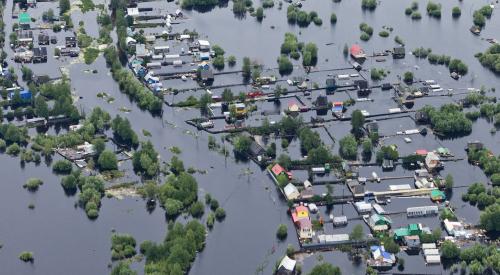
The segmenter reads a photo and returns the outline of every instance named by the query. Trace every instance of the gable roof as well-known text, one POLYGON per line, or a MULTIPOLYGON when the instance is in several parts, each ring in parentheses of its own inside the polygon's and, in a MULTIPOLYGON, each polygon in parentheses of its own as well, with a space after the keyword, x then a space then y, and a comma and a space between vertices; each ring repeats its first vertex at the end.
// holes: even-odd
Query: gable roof
POLYGON ((280 165, 279 164, 275 164, 272 168, 271 171, 272 169, 273 174, 277 176, 278 175, 284 172, 286 172, 284 168, 280 165))

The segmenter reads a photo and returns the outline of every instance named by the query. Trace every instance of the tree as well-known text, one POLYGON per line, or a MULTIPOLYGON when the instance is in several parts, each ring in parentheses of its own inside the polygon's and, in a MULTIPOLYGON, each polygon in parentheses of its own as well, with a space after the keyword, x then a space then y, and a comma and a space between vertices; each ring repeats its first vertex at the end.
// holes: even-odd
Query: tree
POLYGON ((351 120, 352 132, 354 135, 354 136, 358 138, 362 136, 363 135, 363 131, 362 129, 365 121, 365 117, 364 116, 360 110, 356 110, 352 112, 351 120))
POLYGON ((93 140, 92 144, 94 147, 96 157, 98 158, 105 149, 105 142, 102 138, 98 138, 94 140, 93 140))
POLYGON ((332 156, 329 150, 325 148, 326 147, 322 145, 317 147, 310 150, 309 149, 308 156, 308 162, 312 164, 324 164, 329 162, 332 160, 332 156))
POLYGON ((256 14, 255 14, 258 21, 262 21, 262 20, 264 17, 264 11, 262 7, 258 7, 256 11, 256 14))
POLYGON ((481 213, 480 218, 480 226, 487 231, 494 233, 496 233, 500 232, 500 204, 496 203, 487 207, 486 207, 485 211, 481 213))
POLYGON ((71 173, 72 169, 72 164, 70 161, 66 160, 60 160, 56 162, 55 162, 52 167, 54 172, 62 174, 67 174, 71 173))
POLYGON ((468 69, 467 65, 460 60, 458 59, 452 59, 449 64, 449 69, 450 73, 454 72, 459 74, 462 75, 466 75, 468 71, 468 69))
POLYGON ((309 275, 340 275, 342 274, 340 268, 332 265, 329 263, 323 263, 315 266, 308 274, 309 275))
POLYGON ((291 159, 288 155, 284 154, 282 154, 278 157, 277 161, 279 165, 280 164, 283 168, 288 169, 289 169, 292 163, 291 159))
POLYGON ((443 243, 441 246, 441 257, 443 257, 445 259, 454 260, 459 258, 460 254, 460 250, 457 245, 454 242, 447 240, 443 242, 443 243))
POLYGON ((331 24, 336 24, 337 22, 337 17, 335 13, 332 13, 330 19, 331 24))
POLYGON ((452 16, 453 18, 457 18, 461 16, 461 11, 460 7, 456 6, 454 8, 453 6, 452 12, 452 16))
POLYGON ((339 141, 340 146, 339 151, 340 154, 343 158, 351 160, 355 160, 357 156, 357 143, 355 137, 352 135, 347 135, 339 141))
POLYGON ((278 227, 276 234, 277 238, 281 240, 282 240, 286 239, 288 231, 287 226, 284 224, 280 224, 278 227))
POLYGON ((408 83, 412 83, 413 81, 413 77, 414 79, 413 73, 409 71, 408 71, 404 73, 404 77, 403 78, 404 82, 408 83))
POLYGON ((184 165, 182 160, 177 157, 178 156, 174 156, 171 158, 170 165, 170 169, 175 175, 179 175, 181 173, 185 171, 184 165))
POLYGON ((352 240, 362 240, 364 235, 364 230, 362 225, 360 224, 359 224, 355 226, 349 235, 349 239, 352 240))
POLYGON ((133 130, 129 121, 127 118, 122 118, 122 117, 118 115, 113 119, 112 124, 113 134, 115 138, 118 142, 128 146, 135 147, 137 146, 139 142, 138 139, 137 135, 133 130))
POLYGON ((286 55, 282 55, 278 58, 279 72, 282 75, 286 75, 290 74, 293 70, 293 65, 289 59, 286 55))
POLYGON ((98 164, 101 171, 103 171, 116 170, 118 167, 117 163, 117 159, 115 153, 110 150, 104 150, 100 155, 98 159, 98 164))
POLYGON ((120 261, 113 269, 111 272, 111 275, 137 275, 137 272, 133 271, 130 267, 126 262, 120 261))
POLYGON ((240 154, 238 155, 244 156, 250 152, 250 148, 252 143, 253 142, 251 138, 245 135, 241 135, 237 137, 234 143, 234 149, 235 153, 240 154))
POLYGON ((251 62, 249 58, 248 57, 244 57, 243 60, 242 70, 242 74, 245 79, 249 79, 251 76, 251 62))
POLYGON ((447 190, 451 190, 453 188, 454 182, 453 176, 450 174, 448 174, 445 179, 445 187, 447 190))
POLYGON ((226 88, 225 88, 222 93, 221 98, 222 96, 222 101, 225 102, 232 102, 234 100, 234 96, 231 90, 232 89, 226 88))
POLYGON ((69 0, 59 0, 60 15, 62 15, 66 13, 66 12, 70 10, 71 5, 69 0))

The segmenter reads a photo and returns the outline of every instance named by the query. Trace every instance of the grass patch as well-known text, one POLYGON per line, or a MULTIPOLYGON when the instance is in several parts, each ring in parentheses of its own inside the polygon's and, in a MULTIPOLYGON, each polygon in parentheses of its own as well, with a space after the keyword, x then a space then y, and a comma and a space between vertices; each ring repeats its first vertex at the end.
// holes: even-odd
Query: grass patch
POLYGON ((94 48, 86 48, 84 52, 84 60, 87 65, 89 65, 93 63, 97 58, 99 54, 99 50, 94 48))

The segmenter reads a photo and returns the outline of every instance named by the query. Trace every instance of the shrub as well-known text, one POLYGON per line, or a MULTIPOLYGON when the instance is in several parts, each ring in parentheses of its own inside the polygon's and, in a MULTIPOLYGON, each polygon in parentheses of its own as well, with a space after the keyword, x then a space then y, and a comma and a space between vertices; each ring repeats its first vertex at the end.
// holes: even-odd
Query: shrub
POLYGON ((34 259, 33 253, 32 252, 24 251, 21 254, 20 252, 19 258, 21 261, 28 262, 32 262, 34 259))
POLYGON ((279 240, 283 240, 287 238, 288 230, 287 226, 284 224, 280 224, 278 227, 276 234, 276 235, 279 240))
POLYGON ((362 9, 373 10, 375 10, 377 6, 377 1, 375 0, 362 0, 361 7, 362 5, 362 9))
POLYGON ((136 241, 131 235, 125 234, 113 234, 111 241, 111 250, 112 260, 119 260, 129 258, 135 255, 136 253, 135 246, 136 248, 136 241))
POLYGON ((453 18, 457 18, 461 16, 461 11, 460 7, 456 6, 454 8, 453 6, 452 12, 452 16, 453 18))
POLYGON ((384 30, 379 32, 379 36, 385 38, 389 36, 390 35, 389 32, 388 32, 384 30))
POLYGON ((218 221, 222 221, 226 216, 226 213, 224 209, 220 207, 215 210, 215 216, 218 221))
POLYGON ((404 77, 403 78, 404 82, 408 83, 412 83, 413 81, 413 77, 414 79, 413 73, 409 71, 408 71, 404 73, 404 77))
POLYGON ((331 24, 336 24, 337 22, 337 17, 335 13, 332 13, 330 19, 331 24))
POLYGON ((41 179, 35 178, 31 178, 26 181, 26 183, 22 186, 25 188, 29 190, 30 191, 36 191, 39 187, 39 186, 43 184, 43 181, 41 179))
POLYGON ((54 172, 62 174, 67 174, 71 173, 72 169, 72 164, 70 161, 66 160, 60 160, 54 163, 52 168, 54 172))

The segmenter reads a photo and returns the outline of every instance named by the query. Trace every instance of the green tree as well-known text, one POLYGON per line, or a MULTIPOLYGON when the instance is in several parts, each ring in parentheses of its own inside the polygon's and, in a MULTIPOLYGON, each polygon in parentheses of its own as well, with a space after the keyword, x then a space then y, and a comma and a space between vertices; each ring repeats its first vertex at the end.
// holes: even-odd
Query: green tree
POLYGON ((448 174, 445 179, 445 187, 446 189, 451 190, 453 188, 454 182, 453 176, 450 174, 448 174))
POLYGON ((340 146, 339 151, 340 154, 343 158, 351 160, 355 160, 357 156, 357 143, 355 137, 352 135, 347 135, 339 141, 340 146))
POLYGON ((100 155, 98 159, 98 164, 101 171, 104 171, 115 170, 118 168, 117 159, 115 153, 110 150, 104 150, 100 155))
POLYGON ((356 110, 352 112, 351 120, 352 132, 355 136, 359 138, 360 137, 363 135, 363 126, 365 121, 365 117, 364 116, 360 110, 356 110))
POLYGON ((288 229, 286 225, 287 224, 280 224, 278 227, 276 234, 276 235, 279 240, 283 240, 286 239, 288 233, 288 229))
POLYGON ((458 259, 460 255, 460 250, 456 244, 455 243, 448 240, 445 240, 441 246, 441 257, 445 258, 443 259, 448 259, 453 260, 458 259))
POLYGON ((342 274, 340 268, 332 265, 329 263, 322 263, 317 265, 307 274, 310 275, 340 275, 342 274))
POLYGON ((408 83, 412 83, 413 81, 413 77, 414 79, 413 73, 409 71, 408 71, 404 73, 404 77, 403 78, 404 82, 408 83))
POLYGON ((66 13, 66 12, 70 10, 71 5, 69 0, 59 0, 60 15, 62 15, 66 13))
POLYGON ((137 275, 137 272, 132 270, 128 264, 128 263, 121 261, 112 269, 111 274, 112 275, 137 275))
POLYGON ((359 224, 355 226, 349 235, 349 239, 352 240, 362 240, 364 236, 364 232, 363 227, 361 224, 359 224))

